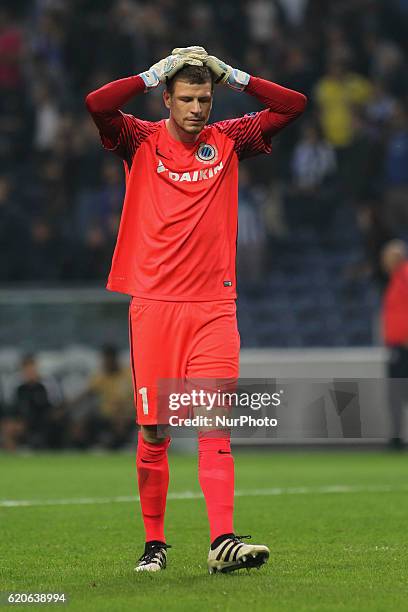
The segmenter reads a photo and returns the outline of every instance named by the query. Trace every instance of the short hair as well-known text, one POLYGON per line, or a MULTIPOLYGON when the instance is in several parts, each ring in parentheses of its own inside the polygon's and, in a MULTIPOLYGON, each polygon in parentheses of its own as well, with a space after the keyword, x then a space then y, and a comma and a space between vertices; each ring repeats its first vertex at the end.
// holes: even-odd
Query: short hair
POLYGON ((167 81, 166 88, 169 93, 173 93, 174 89, 174 83, 178 80, 182 80, 187 82, 190 84, 203 84, 211 81, 211 91, 213 91, 214 85, 214 79, 212 71, 206 66, 200 66, 185 64, 172 78, 167 81))

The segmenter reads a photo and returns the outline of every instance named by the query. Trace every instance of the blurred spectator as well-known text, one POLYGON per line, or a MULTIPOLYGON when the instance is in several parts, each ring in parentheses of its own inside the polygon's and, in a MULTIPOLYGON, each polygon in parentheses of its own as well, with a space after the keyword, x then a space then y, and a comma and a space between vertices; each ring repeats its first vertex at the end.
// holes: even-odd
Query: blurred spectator
POLYGON ((386 222, 382 202, 378 200, 372 200, 359 207, 357 215, 357 222, 362 235, 363 244, 365 251, 363 260, 349 266, 346 270, 346 276, 352 279, 371 277, 375 282, 381 293, 382 293, 388 281, 388 277, 384 270, 382 262, 382 253, 384 245, 392 239, 394 235, 386 222))
POLYGON ((0 243, 3 251, 3 255, 0 259, 0 278, 9 282, 13 282, 21 280, 26 277, 25 263, 27 255, 25 248, 28 236, 26 226, 27 221, 18 206, 16 200, 14 193, 14 184, 11 178, 6 175, 0 175, 0 243))
POLYGON ((23 83, 22 76, 23 40, 23 34, 20 26, 12 17, 8 9, 4 7, 0 7, 0 91, 12 89, 20 89, 23 83))
POLYGON ((66 221, 66 216, 69 211, 69 204, 68 200, 69 190, 69 178, 66 171, 64 161, 57 156, 45 156, 38 164, 36 171, 35 182, 37 189, 36 200, 32 203, 31 212, 32 217, 43 216, 57 228, 63 227, 66 221))
POLYGON ((24 50, 23 45, 23 27, 8 8, 1 6, 0 11, 0 164, 3 170, 7 165, 11 167, 16 163, 18 154, 22 152, 21 139, 24 138, 24 147, 26 147, 26 132, 29 126, 28 107, 24 94, 23 65, 24 50))
POLYGON ((9 408, 2 398, 0 405, 0 448, 10 452, 16 451, 23 438, 24 432, 24 423, 21 417, 17 414, 15 410, 9 408))
POLYGON ((336 161, 333 149, 330 144, 324 141, 318 127, 312 124, 303 127, 303 137, 297 145, 293 155, 292 169, 294 182, 294 186, 301 190, 315 189, 321 185, 324 180, 335 172, 336 166, 336 161))
POLYGON ((2 428, 3 447, 7 450, 14 450, 21 445, 34 449, 54 448, 60 448, 64 445, 65 433, 65 415, 61 393, 56 380, 50 377, 44 378, 40 375, 35 356, 30 354, 23 357, 21 364, 21 372, 22 382, 16 388, 12 402, 3 419, 2 428))
POLYGON ((246 12, 249 18, 249 33, 253 43, 267 46, 277 33, 279 27, 284 19, 284 15, 281 4, 276 0, 252 0, 246 3, 246 12))
POLYGON ((342 196, 357 208, 378 197, 382 188, 382 167, 384 151, 380 138, 371 128, 362 110, 355 108, 351 115, 352 136, 344 158, 341 176, 342 182, 342 196))
POLYGON ((321 122, 324 135, 328 142, 338 150, 345 149, 351 142, 353 133, 352 128, 352 111, 354 106, 361 106, 369 102, 372 94, 372 88, 370 82, 363 76, 348 70, 345 60, 331 59, 328 64, 327 72, 318 80, 315 91, 315 96, 321 112, 321 122))
MULTIPOLYGON (((389 349, 388 370, 388 378, 393 379, 408 379, 408 251, 405 243, 399 240, 393 240, 386 244, 382 252, 382 262, 384 270, 389 277, 389 282, 385 292, 383 303, 383 319, 384 341, 389 349)), ((400 384, 398 380, 390 380, 390 402, 392 429, 390 444, 392 448, 398 450, 402 448, 402 416, 404 405, 408 400, 407 387, 400 384)))
MULTIPOLYGON (((18 167, 30 157, 31 149, 26 145, 32 141, 33 115, 32 110, 27 99, 20 92, 0 90, 0 163, 2 171, 15 172, 18 167)), ((28 177, 29 173, 25 167, 24 175, 28 177)))
POLYGON ((76 406, 82 404, 79 410, 73 405, 72 410, 72 437, 75 445, 84 446, 92 444, 101 444, 110 448, 118 448, 132 442, 135 429, 135 412, 133 400, 133 388, 130 368, 122 366, 119 361, 117 348, 112 345, 104 345, 101 350, 101 365, 100 370, 91 376, 86 390, 75 402, 76 406))
POLYGON ((250 183, 250 176, 246 168, 241 168, 239 179, 239 195, 238 228, 239 226, 237 245, 237 269, 239 281, 244 283, 250 288, 255 288, 262 279, 265 261, 265 243, 266 239, 265 226, 261 220, 256 195, 250 183))
POLYGON ((82 243, 76 243, 72 248, 76 250, 73 254, 73 267, 71 271, 70 277, 86 279, 86 280, 99 279, 105 279, 107 269, 108 269, 113 251, 113 240, 109 240, 99 223, 94 223, 89 225, 82 243))
MULTIPOLYGON (((73 164, 71 179, 72 185, 79 194, 82 192, 98 186, 101 178, 101 168, 102 164, 106 158, 101 156, 100 146, 100 140, 97 133, 89 117, 83 116, 74 118, 77 123, 77 129, 71 129, 73 160, 73 164), (73 181, 72 177, 75 177, 73 181)), ((65 134, 65 141, 68 141, 68 134, 65 134)))
POLYGON ((399 105, 395 108, 392 118, 391 129, 391 133, 386 146, 384 167, 385 175, 385 204, 389 225, 397 232, 403 228, 408 229, 408 119, 406 109, 399 105))
POLYGON ((38 281, 46 281, 50 282, 58 280, 60 276, 64 254, 60 240, 56 230, 46 218, 38 217, 33 220, 30 229, 29 247, 27 255, 26 265, 27 275, 32 279, 38 281))
POLYGON ((372 124, 382 127, 391 119, 395 109, 395 99, 386 88, 385 82, 378 80, 373 83, 373 93, 371 101, 367 104, 367 117, 372 124))
POLYGON ((120 213, 123 202, 124 192, 124 188, 123 169, 116 159, 107 157, 103 162, 101 171, 102 177, 102 182, 97 189, 85 191, 79 194, 78 211, 78 224, 82 232, 88 232, 91 225, 98 224, 105 233, 108 228, 110 219, 112 215, 120 213))
POLYGON ((291 164, 292 174, 292 182, 287 192, 285 206, 287 222, 292 228, 298 225, 311 224, 323 230, 330 226, 337 204, 335 175, 336 167, 336 157, 332 146, 323 139, 319 129, 316 125, 309 124, 303 127, 302 136, 295 148, 291 164))
POLYGON ((301 27, 305 16, 305 12, 307 5, 307 0, 285 0, 282 4, 282 8, 285 12, 286 18, 291 25, 295 27, 301 27))
POLYGON ((51 149, 55 143, 57 136, 61 119, 56 99, 51 95, 50 88, 43 84, 39 84, 35 89, 34 97, 35 109, 34 147, 39 153, 51 149))
POLYGON ((297 88, 308 96, 310 96, 315 81, 317 76, 317 67, 313 67, 304 47, 293 45, 286 50, 286 56, 284 62, 284 85, 290 88, 297 88))
POLYGON ((31 51, 33 60, 37 63, 38 67, 43 68, 42 75, 48 79, 62 92, 64 88, 65 56, 64 52, 65 44, 65 30, 64 25, 66 18, 64 11, 64 4, 60 3, 44 4, 37 16, 35 27, 31 32, 31 51))
POLYGON ((391 40, 384 39, 373 41, 371 49, 371 71, 375 79, 379 79, 384 83, 386 88, 395 96, 402 97, 406 94, 407 90, 408 80, 406 73, 402 48, 401 48, 391 40))
POLYGON ((208 3, 198 3, 196 4, 192 4, 189 9, 189 24, 192 30, 202 32, 201 45, 206 47, 211 45, 216 28, 214 20, 213 8, 208 3))
POLYGON ((106 30, 105 35, 109 40, 109 45, 101 45, 99 52, 99 60, 113 73, 119 78, 123 76, 129 76, 134 70, 135 63, 139 60, 137 52, 142 50, 140 38, 142 33, 140 29, 140 19, 143 15, 139 12, 137 3, 128 0, 121 0, 113 3, 106 21, 106 30))

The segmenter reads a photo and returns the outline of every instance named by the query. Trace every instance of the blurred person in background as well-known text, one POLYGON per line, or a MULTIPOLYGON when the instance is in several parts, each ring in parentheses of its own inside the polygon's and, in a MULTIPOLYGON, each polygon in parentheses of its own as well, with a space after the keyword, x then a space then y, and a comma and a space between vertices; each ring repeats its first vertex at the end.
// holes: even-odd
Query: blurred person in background
POLYGON ((90 282, 104 278, 106 272, 106 268, 109 264, 111 260, 111 254, 116 234, 111 228, 111 223, 112 217, 110 217, 105 230, 97 220, 89 223, 89 226, 78 236, 72 239, 72 247, 69 255, 65 258, 63 275, 65 279, 70 281, 85 280, 90 282))
POLYGON ((408 272, 408 250, 406 244, 400 240, 392 240, 385 245, 382 251, 382 264, 385 272, 390 278, 384 294, 382 312, 384 340, 389 352, 387 367, 387 374, 390 380, 389 393, 389 400, 392 429, 390 443, 390 447, 396 450, 403 449, 402 432, 402 418, 404 405, 408 402, 408 272), (404 385, 393 383, 392 379, 404 379, 404 385))
POLYGON ((306 49, 299 45, 289 46, 285 51, 285 56, 283 66, 283 74, 285 81, 289 87, 295 84, 300 85, 302 90, 309 96, 312 92, 313 85, 318 75, 316 66, 311 62, 306 49))
POLYGON ((395 98, 391 94, 382 80, 378 79, 373 82, 373 96, 367 106, 367 118, 371 123, 371 124, 382 128, 392 117, 394 113, 396 104, 395 98))
MULTIPOLYGON (((76 189, 76 199, 79 200, 82 194, 100 185, 102 173, 101 168, 103 163, 103 159, 100 154, 100 147, 98 135, 95 132, 93 123, 88 116, 78 117, 78 131, 73 136, 74 172, 75 180, 74 184, 76 189)), ((78 200, 74 204, 74 211, 78 206, 78 200)))
POLYGON ((372 95, 372 87, 370 81, 364 76, 350 70, 346 59, 333 57, 329 59, 326 72, 317 82, 314 93, 321 115, 321 123, 325 139, 336 149, 340 166, 347 155, 347 149, 351 143, 353 135, 352 113, 354 106, 362 106, 368 103, 372 95))
POLYGON ((51 86, 44 83, 39 83, 34 89, 33 99, 34 103, 34 137, 33 145, 35 150, 41 153, 51 150, 56 142, 61 120, 61 116, 57 99, 52 94, 51 86))
POLYGON ((240 168, 239 181, 238 233, 237 246, 237 273, 239 281, 245 283, 248 289, 256 290, 259 284, 263 279, 263 275, 265 267, 265 254, 266 238, 265 225, 262 220, 258 204, 257 194, 251 184, 250 176, 247 167, 240 168))
POLYGON ((1 397, 0 402, 0 449, 10 452, 14 452, 18 449, 19 445, 22 440, 24 432, 24 424, 21 418, 14 410, 9 407, 3 397, 1 397))
POLYGON ((58 449, 64 447, 66 436, 66 420, 63 400, 60 388, 56 380, 52 377, 41 377, 35 355, 27 354, 21 359, 21 375, 22 381, 15 390, 11 404, 6 411, 6 415, 3 421, 3 445, 6 449, 13 450, 21 445, 36 450, 49 448, 58 449))
POLYGON ((132 443, 136 428, 133 401, 133 391, 131 371, 129 366, 123 367, 119 360, 118 350, 116 346, 108 344, 101 349, 101 368, 90 379, 88 388, 89 392, 96 395, 98 400, 98 420, 99 438, 102 443, 110 448, 118 448, 132 443))
POLYGON ((47 154, 41 158, 37 158, 35 179, 36 197, 36 202, 33 202, 31 209, 28 211, 32 218, 39 217, 48 222, 58 231, 65 229, 70 214, 69 185, 69 180, 66 169, 64 165, 64 161, 57 156, 47 154))
POLYGON ((327 230, 330 225, 338 203, 336 177, 337 162, 334 150, 331 144, 324 139, 318 125, 311 123, 303 127, 301 138, 295 147, 291 163, 292 181, 286 191, 285 206, 286 219, 290 228, 294 228, 300 225, 312 224, 321 231, 327 230))
POLYGON ((12 12, 6 7, 0 7, 0 92, 12 90, 19 91, 23 84, 23 74, 22 67, 24 38, 22 29, 17 19, 14 18, 12 12))
POLYGON ((49 81, 54 92, 60 95, 67 93, 66 84, 66 42, 67 30, 66 26, 68 15, 68 3, 63 2, 37 3, 32 16, 36 26, 29 31, 29 43, 32 62, 31 68, 34 84, 41 78, 49 81))
POLYGON ((142 19, 143 11, 148 6, 128 0, 118 0, 112 2, 108 15, 103 19, 106 20, 106 29, 104 35, 108 37, 109 45, 98 47, 98 63, 102 63, 111 73, 126 75, 132 72, 135 63, 144 51, 144 37, 145 33, 142 26, 143 18, 142 19))
POLYGON ((92 224, 98 224, 104 231, 108 230, 111 216, 115 214, 120 214, 122 206, 124 194, 124 190, 122 178, 122 169, 116 159, 104 159, 101 170, 101 181, 97 188, 85 190, 81 193, 78 199, 77 223, 82 232, 87 232, 92 224))
MULTIPOLYGON (((353 134, 347 150, 347 156, 343 159, 342 180, 338 186, 343 204, 348 204, 354 207, 358 223, 360 222, 360 214, 364 215, 367 209, 375 207, 377 202, 383 200, 383 190, 382 169, 384 154, 384 145, 381 132, 376 130, 374 125, 369 122, 365 111, 361 108, 355 108, 352 113, 352 122, 353 134)), ((371 215, 371 223, 374 224, 380 221, 379 216, 373 211, 371 215)), ((384 222, 386 223, 384 211, 384 222)))
POLYGON ((249 19, 249 33, 252 40, 255 44, 266 48, 270 45, 271 39, 278 35, 281 27, 285 20, 285 15, 282 4, 279 0, 251 0, 245 4, 245 11, 249 19))
MULTIPOLYGON (((400 99, 404 98, 408 89, 408 80, 403 48, 389 38, 391 31, 396 37, 397 33, 397 29, 387 31, 387 36, 372 35, 369 53, 370 61, 370 72, 375 80, 379 79, 390 94, 400 99)), ((406 30, 403 37, 406 39, 406 30)))
POLYGON ((65 255, 63 247, 57 230, 45 216, 41 217, 35 217, 31 222, 25 266, 29 277, 35 281, 55 282, 60 278, 62 265, 65 255))
POLYGON ((0 166, 2 170, 9 169, 14 172, 16 163, 27 156, 27 139, 30 129, 30 102, 24 92, 24 67, 23 62, 25 58, 24 39, 24 30, 18 18, 14 16, 13 12, 10 7, 0 5, 0 166))
POLYGON ((28 221, 23 212, 18 205, 15 194, 15 185, 11 176, 4 174, 0 174, 0 242, 2 251, 2 255, 0 259, 0 282, 12 282, 24 279, 26 272, 25 266, 27 254, 22 246, 27 244, 28 234, 27 225, 28 221))
POLYGON ((408 230, 408 116, 407 109, 403 104, 398 104, 395 108, 391 120, 390 133, 385 148, 384 170, 385 192, 385 205, 386 217, 390 226, 397 235, 400 231, 408 230))
POLYGON ((91 375, 86 388, 70 405, 70 439, 75 448, 84 448, 95 445, 116 449, 132 443, 136 428, 134 415, 132 378, 130 368, 122 366, 119 360, 118 350, 116 346, 107 343, 100 350, 100 366, 97 372, 91 375))
POLYGON ((362 242, 364 249, 363 258, 355 263, 351 264, 346 268, 345 273, 350 279, 369 278, 373 280, 378 290, 382 294, 388 282, 388 276, 384 269, 382 261, 382 251, 385 244, 394 238, 394 234, 388 226, 385 218, 382 198, 374 198, 360 205, 357 214, 357 223, 362 235, 362 242))

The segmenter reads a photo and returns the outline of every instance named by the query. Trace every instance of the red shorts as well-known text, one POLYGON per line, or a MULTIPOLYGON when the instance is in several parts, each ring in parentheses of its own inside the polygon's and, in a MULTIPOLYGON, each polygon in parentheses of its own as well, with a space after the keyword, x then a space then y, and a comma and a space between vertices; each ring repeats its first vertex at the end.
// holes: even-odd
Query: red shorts
POLYGON ((191 379, 237 379, 239 374, 239 359, 240 339, 237 326, 235 300, 204 302, 173 302, 157 301, 133 297, 130 304, 129 319, 130 351, 135 401, 137 412, 137 423, 144 425, 158 425, 158 387, 162 379, 169 379, 184 381, 191 379))

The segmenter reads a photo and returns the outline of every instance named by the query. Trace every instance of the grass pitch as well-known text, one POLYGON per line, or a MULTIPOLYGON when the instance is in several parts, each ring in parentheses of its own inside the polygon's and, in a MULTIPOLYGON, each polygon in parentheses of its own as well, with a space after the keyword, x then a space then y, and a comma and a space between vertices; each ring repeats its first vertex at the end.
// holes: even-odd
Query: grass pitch
MULTIPOLYGON (((134 573, 133 568, 143 549, 143 532, 138 503, 127 498, 136 495, 135 462, 133 455, 117 454, 95 455, 77 454, 14 456, 0 455, 0 559, 0 591, 67 593, 69 610, 92 611, 160 610, 173 611, 256 611, 275 610, 281 612, 322 611, 395 612, 408 610, 408 456, 375 453, 279 452, 236 452, 236 533, 251 533, 255 542, 268 544, 271 549, 270 562, 258 571, 209 576, 207 572, 208 532, 204 502, 200 497, 195 456, 171 455, 170 493, 175 494, 167 503, 167 540, 173 547, 169 552, 168 569, 156 575, 134 573), (5 505, 3 500, 26 500, 26 506, 5 505)), ((28 605, 8 607, 24 609, 28 605)))

